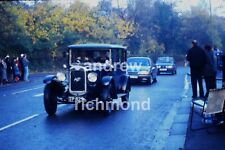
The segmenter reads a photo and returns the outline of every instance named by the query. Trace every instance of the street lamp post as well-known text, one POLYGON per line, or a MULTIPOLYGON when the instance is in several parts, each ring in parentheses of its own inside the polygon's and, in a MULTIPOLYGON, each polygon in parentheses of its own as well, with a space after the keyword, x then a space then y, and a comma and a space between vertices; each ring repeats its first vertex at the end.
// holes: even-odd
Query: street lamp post
POLYGON ((214 43, 213 39, 214 41, 213 36, 213 22, 212 9, 212 5, 211 0, 209 0, 209 7, 210 11, 209 9, 210 13, 210 28, 211 40, 211 44, 213 47, 214 43))

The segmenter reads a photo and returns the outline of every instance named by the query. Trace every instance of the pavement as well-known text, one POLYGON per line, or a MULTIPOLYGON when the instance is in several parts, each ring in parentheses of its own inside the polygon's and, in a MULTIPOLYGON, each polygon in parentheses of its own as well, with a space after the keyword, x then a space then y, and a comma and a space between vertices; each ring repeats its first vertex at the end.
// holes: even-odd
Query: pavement
MULTIPOLYGON (((212 128, 201 130, 193 131, 188 127, 187 133, 186 135, 186 139, 184 147, 185 150, 224 150, 225 148, 225 142, 222 140, 225 139, 225 126, 223 125, 220 126, 216 126, 212 128)), ((194 115, 193 122, 194 128, 198 128, 205 127, 205 126, 202 121, 202 118, 198 115, 194 115)), ((219 80, 217 82, 217 87, 220 88, 222 87, 222 82, 223 81, 219 80)), ((209 123, 208 125, 210 125, 209 123)))
MULTIPOLYGON (((225 126, 218 126, 209 130, 191 131, 189 126, 190 124, 189 119, 191 111, 191 94, 192 96, 191 85, 190 76, 188 73, 184 77, 184 90, 182 95, 181 100, 176 102, 173 107, 170 111, 167 118, 165 119, 161 130, 158 134, 157 140, 152 144, 152 149, 162 150, 160 149, 167 150, 221 150, 225 150, 225 143, 221 139, 225 139, 225 126)), ((193 124, 198 127, 203 127, 202 119, 196 115, 193 121, 193 124)), ((217 76, 217 87, 220 88, 222 87, 222 74, 220 71, 217 76)))
MULTIPOLYGON (((97 111, 74 111, 74 105, 59 105, 56 116, 50 117, 46 114, 43 104, 43 92, 44 84, 41 82, 46 74, 40 74, 32 75, 29 82, 23 82, 4 86, 0 86, 0 108, 1 112, 0 119, 0 150, 6 150, 17 149, 28 150, 32 149, 36 150, 55 149, 59 150, 68 149, 94 149, 99 150, 103 149, 112 150, 134 149, 135 150, 160 150, 199 149, 203 142, 209 138, 206 131, 194 132, 188 130, 188 125, 190 110, 190 99, 191 93, 190 82, 190 78, 187 74, 188 68, 179 67, 176 75, 160 75, 156 84, 149 85, 141 84, 132 85, 132 90, 130 94, 130 101, 135 101, 144 102, 150 99, 150 110, 118 110, 113 112, 110 116, 106 117, 97 111), (195 145, 199 143, 200 146, 195 145)), ((219 149, 223 149, 222 145, 218 144, 215 148, 219 149)), ((212 138, 215 142, 218 137, 216 133, 212 138)), ((207 143, 203 149, 208 149, 207 143)), ((224 135, 220 133, 221 137, 224 135)), ((210 150, 215 147, 212 146, 210 150)))

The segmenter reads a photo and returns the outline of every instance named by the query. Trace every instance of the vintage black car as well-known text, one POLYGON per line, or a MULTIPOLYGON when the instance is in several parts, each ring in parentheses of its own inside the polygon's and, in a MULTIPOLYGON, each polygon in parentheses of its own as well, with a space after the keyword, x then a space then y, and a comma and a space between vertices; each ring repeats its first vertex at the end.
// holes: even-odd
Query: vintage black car
POLYGON ((177 68, 176 70, 177 66, 176 68, 176 63, 173 57, 158 57, 157 61, 156 62, 156 66, 158 70, 158 74, 167 73, 167 74, 169 73, 173 75, 177 73, 177 68))
MULTIPOLYGON (((129 93, 131 89, 130 84, 130 79, 126 72, 127 51, 125 47, 119 45, 101 44, 82 44, 78 45, 72 45, 68 46, 68 50, 65 56, 68 58, 67 67, 67 73, 58 73, 55 75, 51 75, 46 77, 43 82, 46 84, 44 90, 44 104, 46 112, 50 115, 55 115, 57 108, 57 104, 77 104, 86 103, 90 101, 97 100, 104 104, 105 103, 111 101, 114 99, 121 98, 122 102, 127 102, 129 98, 129 93)), ((108 114, 113 110, 109 107, 102 110, 107 114, 108 114)))
POLYGON ((131 57, 129 58, 128 59, 128 73, 132 82, 136 82, 136 81, 140 82, 144 82, 150 84, 156 82, 157 82, 157 69, 154 64, 152 60, 148 57, 131 57))

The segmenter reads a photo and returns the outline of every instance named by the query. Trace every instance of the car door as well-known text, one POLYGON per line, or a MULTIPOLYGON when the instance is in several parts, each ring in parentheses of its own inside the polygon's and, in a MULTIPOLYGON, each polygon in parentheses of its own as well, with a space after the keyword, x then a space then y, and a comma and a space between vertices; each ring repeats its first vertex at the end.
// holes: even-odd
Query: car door
POLYGON ((122 76, 126 75, 127 70, 126 61, 127 53, 126 55, 126 50, 124 49, 112 49, 112 61, 114 66, 113 77, 115 81, 116 87, 118 88, 120 84, 121 78, 122 76))

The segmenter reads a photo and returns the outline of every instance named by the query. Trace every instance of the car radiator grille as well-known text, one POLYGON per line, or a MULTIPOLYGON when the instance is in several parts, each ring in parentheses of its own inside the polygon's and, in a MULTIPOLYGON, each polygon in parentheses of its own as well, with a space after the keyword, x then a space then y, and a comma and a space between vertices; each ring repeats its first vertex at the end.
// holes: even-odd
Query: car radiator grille
POLYGON ((138 75, 138 72, 128 72, 128 75, 138 75))
POLYGON ((71 76, 70 80, 72 81, 70 81, 71 87, 70 85, 71 91, 85 91, 85 85, 86 87, 85 82, 86 84, 85 79, 85 73, 84 69, 74 70, 76 69, 72 70, 71 71, 71 76))

